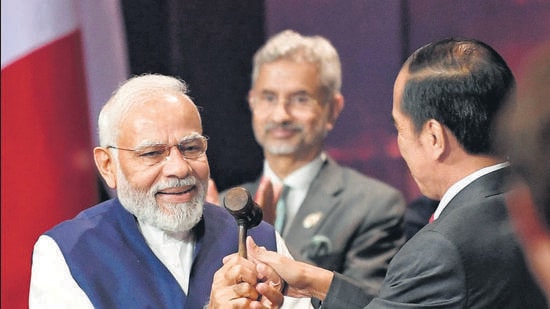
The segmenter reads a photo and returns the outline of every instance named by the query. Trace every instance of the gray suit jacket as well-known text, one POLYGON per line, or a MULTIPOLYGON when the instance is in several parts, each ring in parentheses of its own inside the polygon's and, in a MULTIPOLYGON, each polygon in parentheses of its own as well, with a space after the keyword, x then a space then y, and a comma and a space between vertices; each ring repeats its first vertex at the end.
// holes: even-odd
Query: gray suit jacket
MULTIPOLYGON (((293 221, 285 229, 283 237, 291 253, 295 259, 314 264, 323 268, 339 272, 357 280, 362 287, 373 293, 378 293, 386 272, 389 262, 405 241, 402 227, 405 205, 404 200, 400 192, 386 184, 363 175, 351 169, 339 165, 329 157, 324 163, 318 175, 312 183, 308 192, 293 221)), ((254 195, 259 184, 259 179, 255 182, 242 185, 254 195)))
POLYGON ((530 275, 511 226, 508 220, 504 196, 505 188, 505 175, 508 169, 493 172, 478 179, 459 192, 450 202, 436 221, 427 225, 408 241, 392 260, 385 280, 379 295, 370 294, 337 273, 322 308, 363 308, 367 303, 369 308, 547 308, 544 298, 530 275))

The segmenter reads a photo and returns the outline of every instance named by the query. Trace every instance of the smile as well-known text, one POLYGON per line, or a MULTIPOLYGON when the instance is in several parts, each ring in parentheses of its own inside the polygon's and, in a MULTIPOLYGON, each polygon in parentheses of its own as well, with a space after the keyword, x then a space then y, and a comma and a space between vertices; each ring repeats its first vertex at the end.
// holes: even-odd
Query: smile
POLYGON ((186 188, 172 188, 157 192, 157 194, 169 195, 173 195, 184 194, 188 193, 195 189, 195 187, 194 185, 186 188))

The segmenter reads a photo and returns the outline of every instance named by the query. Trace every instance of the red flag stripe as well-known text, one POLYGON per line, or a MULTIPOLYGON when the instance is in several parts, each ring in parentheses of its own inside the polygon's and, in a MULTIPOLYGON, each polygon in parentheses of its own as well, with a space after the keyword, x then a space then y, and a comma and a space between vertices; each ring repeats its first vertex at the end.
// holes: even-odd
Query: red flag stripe
POLYGON ((2 250, 2 308, 26 308, 27 304, 32 248, 38 236, 58 222, 73 216, 80 210, 97 202, 96 176, 90 153, 91 147, 80 33, 75 31, 2 68, 2 112, 1 116, 2 124, 2 206, 1 210, 2 250))

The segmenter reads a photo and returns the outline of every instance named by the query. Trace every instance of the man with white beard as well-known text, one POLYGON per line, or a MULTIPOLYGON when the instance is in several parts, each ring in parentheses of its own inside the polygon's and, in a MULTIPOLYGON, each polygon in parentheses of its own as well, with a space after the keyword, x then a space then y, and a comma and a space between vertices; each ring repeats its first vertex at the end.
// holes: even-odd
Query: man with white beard
MULTIPOLYGON (((98 119, 100 144, 93 152, 96 165, 106 184, 117 191, 117 197, 85 210, 73 219, 63 222, 41 235, 34 247, 29 304, 30 308, 200 308, 204 307, 215 308, 219 305, 243 305, 236 295, 246 293, 256 300, 243 304, 251 307, 270 304, 263 295, 282 298, 280 278, 267 270, 240 271, 230 262, 222 266, 222 258, 238 250, 238 228, 234 218, 224 209, 204 202, 209 176, 209 167, 206 154, 207 139, 202 133, 202 123, 197 107, 187 95, 186 84, 175 78, 161 75, 149 74, 132 78, 121 85, 102 109, 98 119)), ((265 246, 289 255, 284 243, 271 226, 263 222, 248 231, 265 246)), ((298 300, 298 304, 309 308, 309 301, 298 300)), ((292 299, 285 300, 288 306, 296 305, 292 299)))

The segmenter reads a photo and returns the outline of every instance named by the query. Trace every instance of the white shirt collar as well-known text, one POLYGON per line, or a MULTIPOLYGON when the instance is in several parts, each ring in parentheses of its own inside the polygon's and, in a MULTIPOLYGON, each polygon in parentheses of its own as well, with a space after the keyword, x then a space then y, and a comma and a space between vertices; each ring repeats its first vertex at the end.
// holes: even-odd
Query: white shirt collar
POLYGON ((326 154, 323 151, 320 155, 310 162, 296 170, 290 174, 284 179, 280 179, 273 171, 270 167, 267 161, 264 161, 264 176, 268 177, 273 184, 279 185, 284 184, 294 189, 307 189, 314 178, 316 177, 324 162, 327 158, 326 154))
POLYGON ((503 162, 480 169, 474 172, 463 178, 451 186, 445 193, 441 199, 437 208, 434 214, 434 220, 438 218, 444 209, 453 198, 463 189, 468 185, 477 179, 483 176, 492 172, 506 167, 510 165, 509 162, 503 162))
POLYGON ((310 162, 296 170, 282 180, 277 177, 266 162, 264 162, 264 176, 268 177, 274 185, 279 185, 283 184, 289 187, 289 189, 285 199, 286 203, 286 221, 284 230, 286 231, 291 224, 300 207, 304 201, 310 186, 314 179, 318 174, 324 163, 327 159, 327 155, 325 153, 321 153, 320 155, 310 162))
POLYGON ((165 265, 175 278, 184 292, 187 293, 188 289, 191 266, 192 264, 195 241, 193 233, 190 231, 186 232, 172 233, 167 232, 145 223, 138 220, 140 230, 144 237, 146 242, 160 261, 165 265))

